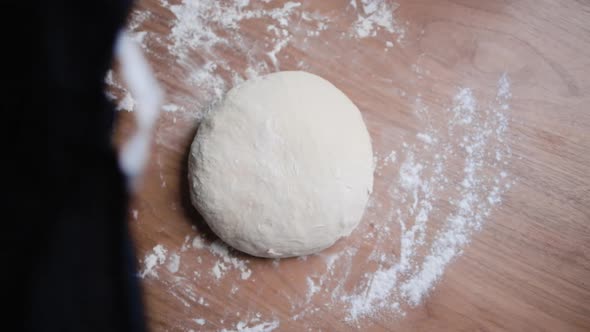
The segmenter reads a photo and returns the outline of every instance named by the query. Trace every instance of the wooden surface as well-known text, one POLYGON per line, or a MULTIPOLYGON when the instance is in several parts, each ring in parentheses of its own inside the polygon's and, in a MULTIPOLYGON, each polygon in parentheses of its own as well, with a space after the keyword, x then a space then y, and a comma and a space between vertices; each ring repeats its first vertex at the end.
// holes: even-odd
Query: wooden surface
MULTIPOLYGON (((514 155, 507 169, 516 182, 457 259, 450 264, 436 287, 419 306, 405 308, 405 316, 365 318, 358 324, 363 330, 382 331, 388 330, 457 331, 461 330, 562 331, 590 331, 590 2, 582 0, 541 1, 401 0, 395 15, 399 22, 408 22, 403 46, 383 52, 385 37, 379 36, 354 43, 332 40, 317 40, 306 51, 291 45, 279 54, 281 70, 296 69, 299 60, 304 59, 310 71, 325 77, 345 92, 362 111, 377 152, 385 152, 381 146, 401 147, 400 137, 414 137, 420 130, 410 101, 393 92, 398 88, 414 95, 420 92, 425 103, 434 107, 451 98, 457 86, 468 86, 478 91, 483 99, 493 96, 498 78, 504 71, 508 73, 512 82, 511 118, 508 141, 514 155), (412 64, 419 64, 423 71, 418 80, 412 64)), ((305 297, 306 288, 296 287, 321 261, 321 257, 282 261, 278 270, 271 261, 236 255, 247 260, 254 276, 232 294, 232 280, 186 279, 194 272, 208 273, 191 256, 199 253, 188 251, 182 253, 179 275, 160 268, 157 278, 144 278, 143 283, 149 326, 155 331, 219 330, 233 327, 240 318, 257 313, 280 320, 280 331, 320 330, 325 331, 357 330, 357 324, 345 324, 342 311, 322 309, 320 320, 293 320, 290 307, 281 298, 305 297), (208 324, 201 326, 191 320, 196 317, 203 317, 208 324), (208 306, 197 303, 202 296, 208 306), (189 290, 178 289, 178 283, 189 290)), ((207 234, 207 242, 214 239, 187 200, 186 156, 199 120, 174 119, 173 113, 163 113, 159 121, 154 148, 141 190, 135 198, 132 209, 137 211, 137 219, 130 217, 131 229, 136 241, 138 256, 142 259, 157 243, 179 252, 186 235, 207 234)), ((177 70, 156 47, 148 56, 169 96, 187 100, 200 95, 175 77, 177 70)), ((140 29, 166 34, 173 16, 156 1, 139 0, 138 7, 151 10, 153 16, 140 29)), ((121 112, 118 130, 119 138, 132 131, 132 113, 121 112)), ((304 5, 336 8, 347 5, 347 0, 304 5)), ((244 33, 253 36, 266 33, 261 26, 246 26, 244 33)), ((361 260, 352 264, 360 275, 365 267, 361 260)), ((343 250, 347 244, 342 241, 328 252, 343 250)), ((352 236, 361 238, 367 222, 352 236)), ((388 177, 376 176, 376 187, 388 177)), ((211 255, 201 254, 203 260, 214 260, 211 255)), ((232 59, 239 67, 241 59, 232 59)))

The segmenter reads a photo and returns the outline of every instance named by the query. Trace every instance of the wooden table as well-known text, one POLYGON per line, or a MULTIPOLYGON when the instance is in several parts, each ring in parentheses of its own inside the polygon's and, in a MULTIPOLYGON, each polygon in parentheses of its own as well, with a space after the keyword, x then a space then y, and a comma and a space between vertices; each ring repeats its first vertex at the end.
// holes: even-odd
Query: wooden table
MULTIPOLYGON (((210 243, 216 240, 187 200, 187 153, 198 124, 198 116, 163 111, 156 130, 156 140, 143 184, 130 209, 131 230, 136 241, 140 268, 145 268, 143 259, 160 243, 167 250, 165 262, 156 267, 157 277, 146 275, 143 282, 149 325, 153 331, 212 331, 256 326, 269 321, 280 321, 279 331, 413 330, 434 331, 451 330, 590 331, 590 2, 581 0, 450 1, 428 0, 400 0, 394 17, 405 28, 404 38, 385 51, 391 37, 384 33, 352 42, 337 37, 347 28, 334 22, 321 38, 310 39, 304 47, 293 42, 277 54, 279 70, 304 69, 327 78, 348 95, 362 111, 373 140, 376 155, 397 151, 398 160, 404 156, 404 144, 419 144, 416 134, 424 130, 415 109, 417 99, 431 110, 448 108, 458 87, 471 87, 481 102, 493 100, 499 76, 507 72, 511 82, 510 121, 506 139, 512 155, 504 170, 513 178, 513 186, 507 190, 458 258, 450 263, 434 289, 418 306, 401 305, 405 315, 387 312, 346 323, 346 309, 341 306, 323 307, 324 297, 315 297, 306 305, 313 310, 306 318, 293 319, 299 305, 309 296, 306 277, 326 272, 326 258, 354 245, 358 252, 351 258, 350 287, 374 266, 365 264, 372 242, 363 238, 380 217, 375 209, 352 235, 320 255, 278 262, 229 253, 241 262, 247 260, 247 268, 240 270, 239 263, 225 262, 224 278, 216 278, 211 268, 224 256, 211 253, 210 243), (205 249, 193 239, 201 234, 205 249), (180 258, 179 268, 174 267, 174 254, 180 258), (243 272, 252 273, 243 281, 240 276, 243 272)), ((187 109, 203 107, 209 102, 198 89, 179 78, 187 66, 179 66, 161 44, 146 43, 147 55, 171 101, 187 109)), ((174 14, 154 0, 140 0, 138 9, 151 12, 150 18, 134 28, 158 36, 167 36, 174 14)), ((310 2, 301 7, 327 14, 353 15, 348 1, 310 2)), ((399 171, 400 160, 376 177, 374 203, 386 201, 386 188, 399 171)), ((126 137, 133 129, 132 113, 120 112, 116 141, 126 137)), ((242 27, 244 35, 254 38, 268 34, 264 27, 251 22, 242 27)), ((244 68, 243 60, 228 50, 226 59, 236 68, 244 68)), ((390 252, 399 255, 399 231, 393 229, 390 252)), ((444 214, 444 201, 438 213, 444 214)), ((429 157, 418 153, 417 159, 429 157)))

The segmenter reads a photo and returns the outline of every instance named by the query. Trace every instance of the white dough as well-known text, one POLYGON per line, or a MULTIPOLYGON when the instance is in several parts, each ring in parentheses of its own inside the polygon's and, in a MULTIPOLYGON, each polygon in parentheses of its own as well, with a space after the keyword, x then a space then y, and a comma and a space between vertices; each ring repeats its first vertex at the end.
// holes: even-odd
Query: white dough
POLYGON ((287 257, 311 254, 327 248, 340 238, 349 235, 360 222, 373 185, 373 159, 370 138, 358 108, 338 89, 326 80, 306 72, 288 71, 275 73, 245 82, 229 91, 223 101, 201 122, 191 148, 189 163, 189 177, 192 202, 215 233, 224 241, 235 248, 255 256, 268 257, 287 257))

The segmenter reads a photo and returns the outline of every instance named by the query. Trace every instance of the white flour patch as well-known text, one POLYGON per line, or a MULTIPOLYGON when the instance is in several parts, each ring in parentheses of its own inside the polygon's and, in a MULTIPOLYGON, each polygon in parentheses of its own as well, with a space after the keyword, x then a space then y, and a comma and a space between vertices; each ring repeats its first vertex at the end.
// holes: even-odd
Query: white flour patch
POLYGON ((206 301, 203 297, 200 297, 197 303, 200 305, 207 307, 209 306, 209 303, 207 302, 206 301))
POLYGON ((383 161, 383 162, 386 166, 387 164, 396 162, 397 159, 397 155, 396 151, 391 151, 388 156, 385 157, 383 161))
POLYGON ((126 92, 123 98, 118 103, 116 107, 117 110, 123 110, 128 111, 130 112, 135 110, 135 106, 136 104, 135 100, 131 94, 130 92, 126 92))
POLYGON ((143 269, 139 273, 139 278, 144 278, 147 276, 156 278, 158 277, 157 270, 159 266, 165 263, 167 256, 167 250, 163 245, 157 244, 152 250, 152 251, 147 254, 141 263, 143 263, 143 269))
POLYGON ((131 14, 130 17, 130 21, 128 27, 132 31, 137 29, 146 21, 153 17, 152 16, 151 12, 147 11, 134 10, 131 14))
POLYGON ((206 320, 202 318, 197 318, 193 319, 194 322, 199 325, 202 326, 206 324, 206 320))
POLYGON ((239 259, 230 255, 229 248, 221 240, 217 240, 210 245, 208 249, 212 254, 220 259, 216 261, 212 269, 212 273, 218 280, 225 276, 227 272, 233 269, 240 271, 240 278, 243 280, 247 280, 251 275, 251 271, 247 265, 248 261, 239 259))
POLYGON ((235 325, 235 329, 230 330, 226 329, 223 329, 219 332, 269 332, 273 331, 278 328, 280 324, 278 320, 253 324, 250 322, 240 321, 235 325))
POLYGON ((201 236, 195 236, 192 242, 192 247, 196 249, 201 249, 205 247, 205 243, 202 238, 201 236))
MULTIPOLYGON (((398 41, 401 41, 404 37, 405 33, 405 29, 396 23, 393 13, 399 6, 398 4, 387 0, 360 0, 361 8, 357 12, 357 20, 353 23, 352 30, 354 36, 361 38, 373 37, 377 35, 378 31, 383 30, 390 33, 394 33, 398 35, 398 41)), ((389 41, 386 47, 393 47, 393 43, 389 41)), ((356 3, 353 8, 357 8, 356 3)))
POLYGON ((308 292, 307 293, 307 299, 308 303, 314 295, 314 294, 318 293, 321 289, 319 286, 314 283, 313 279, 312 279, 309 277, 307 277, 308 292))
POLYGON ((185 238, 183 243, 180 249, 180 252, 184 252, 191 248, 190 239, 191 238, 190 235, 185 235, 185 238))
MULTIPOLYGON (((196 262, 206 268, 205 263, 200 254, 195 258, 195 249, 202 254, 208 253, 213 260, 206 260, 211 263, 209 269, 209 275, 213 277, 213 280, 219 281, 225 278, 230 274, 239 280, 248 280, 252 274, 252 270, 248 267, 249 261, 246 259, 237 258, 232 249, 228 248, 222 241, 217 240, 209 244, 200 236, 196 236, 191 240, 189 235, 186 235, 179 251, 168 254, 168 250, 162 245, 155 246, 152 252, 148 253, 142 262, 143 266, 139 275, 142 277, 148 276, 157 277, 157 270, 161 264, 166 263, 166 268, 173 274, 179 272, 183 259, 181 255, 187 255, 191 256, 190 260, 196 262)), ((198 280, 207 275, 196 270, 193 274, 193 279, 198 280)))
POLYGON ((427 144, 433 144, 434 142, 434 140, 432 136, 428 134, 422 133, 418 133, 416 136, 417 138, 427 144))
POLYGON ((175 112, 179 110, 181 108, 177 105, 173 104, 167 104, 162 106, 162 110, 166 112, 175 112))
POLYGON ((166 267, 171 273, 175 273, 178 272, 180 265, 180 256, 176 253, 174 253, 169 256, 169 261, 166 267))

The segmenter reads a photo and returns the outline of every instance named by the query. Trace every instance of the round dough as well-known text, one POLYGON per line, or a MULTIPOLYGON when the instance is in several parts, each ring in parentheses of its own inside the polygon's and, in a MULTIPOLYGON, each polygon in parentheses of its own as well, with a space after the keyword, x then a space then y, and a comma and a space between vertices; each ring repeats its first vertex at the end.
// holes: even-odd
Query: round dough
POLYGON ((287 257, 311 254, 327 248, 340 238, 349 235, 360 221, 373 186, 373 159, 370 138, 358 108, 338 89, 326 80, 310 73, 295 71, 275 73, 247 81, 229 91, 224 99, 201 123, 191 147, 189 162, 189 177, 192 202, 215 233, 224 241, 235 248, 255 256, 266 257, 287 257))

